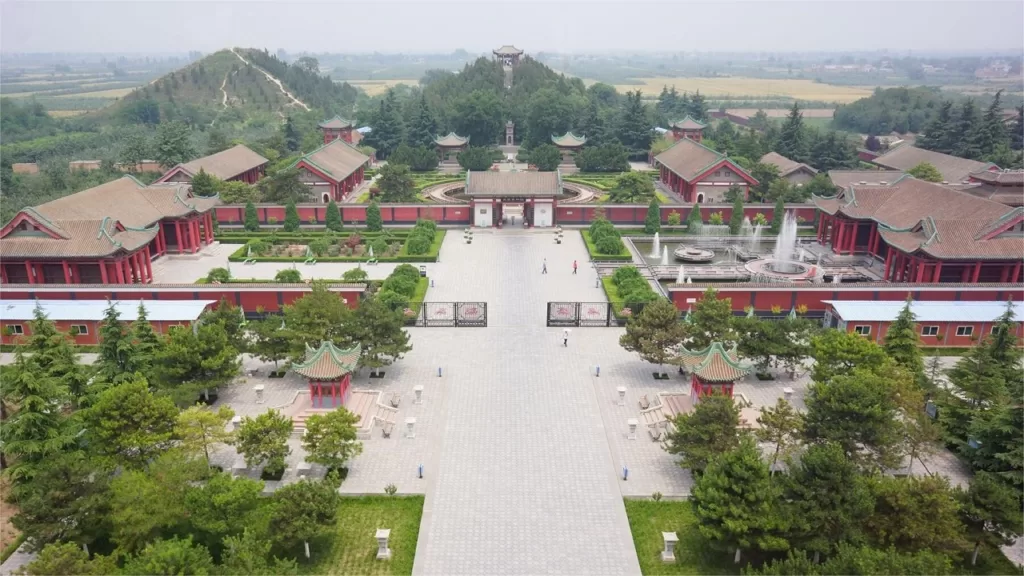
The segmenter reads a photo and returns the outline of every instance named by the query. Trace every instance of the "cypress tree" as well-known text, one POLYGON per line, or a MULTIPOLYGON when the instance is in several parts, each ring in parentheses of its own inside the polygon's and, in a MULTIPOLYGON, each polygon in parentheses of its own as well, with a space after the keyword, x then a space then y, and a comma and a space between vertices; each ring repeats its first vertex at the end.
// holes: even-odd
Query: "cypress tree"
POLYGON ((921 381, 924 377, 924 365, 920 347, 920 341, 916 327, 915 317, 911 309, 912 298, 908 297, 905 305, 896 318, 889 326, 884 342, 884 347, 889 357, 912 373, 921 381))
POLYGON ((255 205, 251 202, 247 202, 245 208, 244 230, 254 232, 260 230, 260 225, 257 211, 255 205))
POLYGON ((372 201, 368 207, 366 213, 366 224, 368 231, 378 232, 382 230, 383 226, 382 218, 379 206, 376 201, 372 201))
POLYGON ((959 116, 955 124, 956 143, 954 147, 953 155, 971 159, 980 159, 982 155, 982 148, 987 130, 979 119, 977 107, 972 99, 967 99, 961 106, 959 116))
POLYGON ((732 213, 729 222, 729 230, 730 234, 735 235, 741 232, 744 215, 744 206, 742 194, 737 194, 733 202, 732 213))
POLYGON ((660 207, 657 198, 652 198, 645 219, 644 229, 646 234, 653 234, 660 231, 661 226, 660 207))
POLYGON ((410 146, 417 147, 425 147, 432 150, 435 147, 434 138, 437 134, 437 124, 427 105, 425 94, 422 94, 418 106, 417 115, 412 121, 408 134, 407 141, 410 146))
POLYGON ((988 156, 999 146, 1004 146, 1010 144, 1009 136, 1006 125, 1003 120, 1001 105, 1001 98, 1002 90, 998 90, 991 104, 986 111, 982 119, 983 140, 981 143, 981 151, 983 155, 988 156))
POLYGON ((290 201, 286 204, 285 215, 283 226, 284 231, 289 232, 296 232, 299 230, 301 221, 300 221, 294 200, 288 200, 290 201))
POLYGON ((343 228, 343 223, 341 219, 339 210, 336 203, 332 200, 327 204, 327 212, 325 218, 325 226, 328 231, 340 232, 343 228))
POLYGON ((116 384, 132 376, 133 368, 131 359, 134 355, 134 349, 131 338, 120 319, 120 314, 114 306, 113 302, 109 302, 99 327, 100 344, 99 349, 99 356, 96 363, 97 374, 103 381, 116 384))
POLYGON ((694 204, 687 218, 687 232, 690 234, 695 234, 699 233, 702 227, 702 222, 699 203, 694 203, 694 204))
POLYGON ((775 152, 798 162, 808 162, 808 146, 806 129, 803 123, 803 118, 798 105, 795 101, 789 115, 781 128, 775 152))
POLYGON ((952 101, 943 101, 940 106, 939 111, 925 129, 925 133, 919 142, 922 147, 931 150, 948 154, 952 153, 954 144, 956 140, 953 123, 952 101))
POLYGON ((770 231, 775 234, 778 234, 781 230, 783 224, 785 213, 784 198, 778 198, 774 207, 772 220, 770 226, 770 231))

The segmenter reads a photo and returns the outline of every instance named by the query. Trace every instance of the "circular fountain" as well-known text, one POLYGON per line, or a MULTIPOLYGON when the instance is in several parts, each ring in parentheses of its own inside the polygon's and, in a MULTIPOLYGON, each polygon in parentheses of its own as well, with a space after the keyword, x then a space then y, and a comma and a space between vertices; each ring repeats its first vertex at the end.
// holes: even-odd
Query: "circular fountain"
POLYGON ((761 258, 747 262, 743 265, 751 275, 751 281, 759 283, 797 283, 820 282, 822 277, 821 268, 816 265, 802 263, 802 256, 804 251, 796 249, 797 230, 797 221, 791 213, 787 213, 784 218, 782 227, 778 236, 773 254, 769 257, 761 258))
POLYGON ((684 262, 693 263, 707 263, 712 261, 715 255, 714 251, 690 246, 681 246, 672 252, 675 258, 684 262))

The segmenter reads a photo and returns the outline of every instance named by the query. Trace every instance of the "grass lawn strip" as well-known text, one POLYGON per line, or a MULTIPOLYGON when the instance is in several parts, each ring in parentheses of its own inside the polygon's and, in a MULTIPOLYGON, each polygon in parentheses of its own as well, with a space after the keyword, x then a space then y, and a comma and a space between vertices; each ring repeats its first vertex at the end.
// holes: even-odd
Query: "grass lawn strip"
POLYGON ((404 575, 412 573, 424 500, 422 495, 404 496, 379 496, 344 497, 339 507, 336 529, 331 535, 330 549, 310 565, 300 565, 303 572, 309 574, 364 575, 404 575), (380 528, 391 529, 389 545, 392 551, 391 561, 377 560, 376 555, 378 548, 374 533, 380 528))

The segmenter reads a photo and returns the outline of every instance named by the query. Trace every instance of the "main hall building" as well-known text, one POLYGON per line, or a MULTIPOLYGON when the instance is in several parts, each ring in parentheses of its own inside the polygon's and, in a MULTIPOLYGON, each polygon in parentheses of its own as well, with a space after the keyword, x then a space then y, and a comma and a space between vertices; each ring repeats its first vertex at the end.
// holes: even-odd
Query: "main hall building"
POLYGON ((117 180, 33 207, 23 209, 0 230, 0 272, 4 284, 123 284, 152 282, 152 260, 167 253, 194 253, 214 240, 212 209, 218 202, 218 197, 193 198, 190 184, 166 183, 146 186, 132 176, 125 176, 117 180))

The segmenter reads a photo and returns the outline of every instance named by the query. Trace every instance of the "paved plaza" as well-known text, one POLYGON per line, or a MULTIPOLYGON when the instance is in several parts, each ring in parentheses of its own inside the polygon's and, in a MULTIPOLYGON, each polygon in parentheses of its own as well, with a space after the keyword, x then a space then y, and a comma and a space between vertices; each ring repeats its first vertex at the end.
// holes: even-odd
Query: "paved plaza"
MULTIPOLYGON (((645 431, 638 401, 644 395, 653 400, 659 392, 688 392, 690 380, 671 371, 671 380, 654 381, 654 367, 618 346, 622 328, 572 328, 567 347, 562 344, 563 329, 545 327, 548 301, 602 302, 606 300, 579 234, 570 231, 559 246, 551 231, 513 229, 475 231, 473 244, 465 244, 461 230, 449 231, 438 263, 426 265, 433 284, 427 295, 428 302, 475 301, 487 302, 488 328, 409 328, 413 349, 377 380, 364 369, 353 376, 352 389, 381 391, 385 398, 396 392, 401 396, 394 434, 385 439, 377 426, 363 439, 363 452, 349 463, 349 473, 340 490, 346 494, 382 494, 386 485, 395 484, 399 494, 426 494, 414 569, 417 574, 637 574, 639 569, 622 497, 649 497, 659 491, 667 498, 688 498, 693 478, 645 431), (641 420, 635 439, 628 436, 628 419, 641 420), (414 437, 406 435, 406 418, 415 418, 414 437), (416 386, 423 386, 422 403, 414 403, 416 386), (618 388, 625 388, 625 401, 619 402, 618 388), (579 273, 572 275, 573 259, 579 263, 579 273), (548 274, 540 273, 546 259, 548 274)), ((275 380, 266 376, 274 366, 244 355, 244 375, 221 391, 217 404, 229 404, 239 416, 254 416, 274 407, 286 413, 306 400, 307 383, 294 373, 275 380), (256 385, 264 386, 263 400, 257 402, 256 385)), ((758 409, 786 396, 802 411, 810 377, 808 373, 763 383, 750 376, 736 385, 736 396, 758 409)), ((154 267, 160 282, 189 282, 224 264, 235 245, 214 245, 198 256, 163 258, 154 267)), ((956 457, 944 450, 915 465, 914 473, 939 472, 958 484, 966 482, 969 473, 956 457)), ((298 434, 294 434, 284 478, 267 484, 267 492, 298 479, 298 465, 306 459, 298 434)), ((250 266, 231 264, 234 276, 268 278, 290 264, 263 263, 250 266)), ((304 277, 338 278, 356 264, 323 264, 301 268, 304 277)), ((234 448, 224 447, 214 454, 214 462, 229 471, 240 459, 234 448)), ((395 264, 367 268, 371 278, 385 278, 395 264)), ((323 477, 324 469, 314 464, 311 477, 323 477)), ((0 364, 11 363, 13 354, 0 354, 0 364)), ((1019 546, 1005 550, 1011 558, 1020 553, 1019 546)), ((944 367, 950 367, 958 358, 942 358, 944 367)), ((246 475, 256 479, 260 470, 249 470, 246 475)), ((90 363, 96 355, 82 355, 90 363)))

